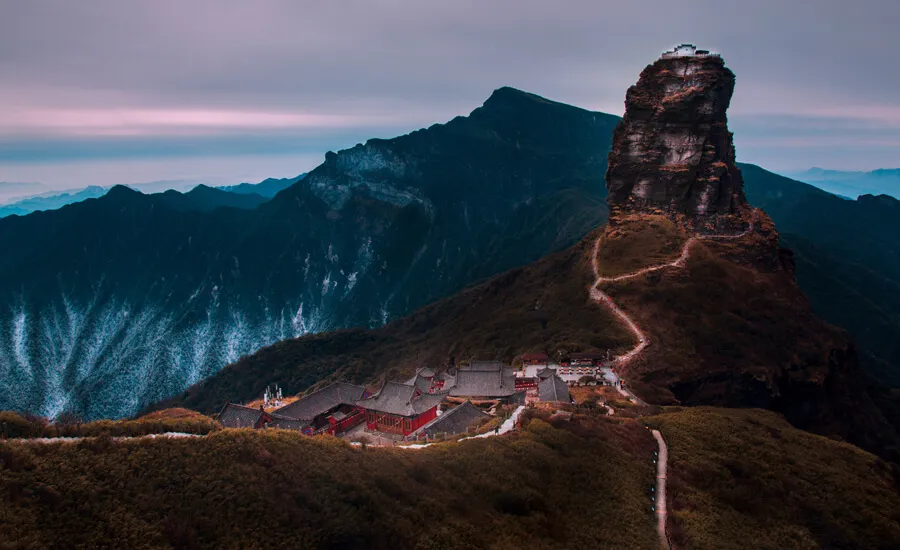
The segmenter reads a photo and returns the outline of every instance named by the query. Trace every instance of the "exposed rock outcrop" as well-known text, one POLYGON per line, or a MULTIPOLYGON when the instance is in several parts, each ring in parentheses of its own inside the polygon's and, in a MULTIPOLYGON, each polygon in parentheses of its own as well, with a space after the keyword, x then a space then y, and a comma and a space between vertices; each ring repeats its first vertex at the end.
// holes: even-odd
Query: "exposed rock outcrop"
POLYGON ((670 213, 683 213, 692 217, 735 213, 745 201, 740 170, 736 167, 732 133, 728 130, 726 112, 734 89, 735 77, 718 55, 692 53, 688 55, 665 55, 644 69, 637 84, 627 90, 625 115, 615 131, 607 175, 608 201, 612 209, 657 208, 670 213))

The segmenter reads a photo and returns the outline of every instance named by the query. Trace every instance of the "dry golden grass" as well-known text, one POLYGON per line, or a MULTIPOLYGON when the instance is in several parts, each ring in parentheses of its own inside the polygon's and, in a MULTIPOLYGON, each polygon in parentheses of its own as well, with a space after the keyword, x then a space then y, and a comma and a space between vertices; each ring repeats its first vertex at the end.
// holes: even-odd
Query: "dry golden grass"
POLYGON ((895 548, 900 540, 900 498, 898 480, 887 464, 876 457, 855 447, 795 429, 776 413, 755 409, 741 410, 702 407, 681 409, 642 419, 661 430, 669 446, 669 475, 670 533, 677 548, 728 550, 749 548, 776 550, 818 548, 864 549, 895 548))
POLYGON ((630 214, 618 216, 615 226, 609 228, 602 234, 597 257, 601 276, 615 276, 635 271, 645 267, 656 265, 674 260, 679 256, 686 238, 683 232, 668 218, 662 215, 630 214))
POLYGON ((64 422, 51 422, 45 419, 34 417, 27 418, 12 412, 0 411, 0 436, 11 438, 69 437, 96 437, 100 436, 131 437, 172 432, 198 434, 207 434, 222 428, 214 419, 197 412, 182 408, 171 408, 150 413, 134 420, 101 420, 85 423, 68 421, 64 422))
POLYGON ((655 550, 657 542, 648 491, 653 479, 653 440, 641 426, 585 416, 559 423, 537 413, 519 433, 460 443, 447 443, 420 450, 358 448, 331 437, 312 438, 285 431, 223 430, 207 437, 189 440, 143 440, 123 443, 100 439, 78 444, 30 445, 0 444, 0 519, 1 545, 14 548, 243 548, 498 548, 619 548, 655 550))

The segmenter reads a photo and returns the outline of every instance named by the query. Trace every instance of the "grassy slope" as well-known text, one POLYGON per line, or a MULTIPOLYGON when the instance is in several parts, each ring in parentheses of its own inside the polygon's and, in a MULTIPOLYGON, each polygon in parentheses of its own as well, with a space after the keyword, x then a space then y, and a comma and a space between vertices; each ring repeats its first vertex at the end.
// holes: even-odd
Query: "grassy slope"
POLYGON ((661 429, 669 446, 670 533, 679 549, 714 549, 857 548, 861 549, 894 548, 900 539, 900 497, 896 480, 884 462, 858 448, 795 429, 777 415, 767 411, 715 409, 705 407, 680 410, 645 419, 648 423, 661 429))
POLYGON ((810 299, 816 313, 831 322, 846 328, 860 349, 863 366, 882 383, 894 387, 900 386, 900 262, 900 249, 896 236, 900 230, 900 201, 889 197, 862 197, 858 200, 845 200, 807 184, 786 178, 752 165, 740 165, 747 184, 747 196, 752 203, 765 209, 777 223, 785 244, 796 253, 798 281, 810 299))
POLYGON ((418 365, 443 366, 451 356, 458 361, 472 357, 509 359, 522 352, 545 351, 556 357, 558 350, 575 351, 596 348, 628 349, 632 337, 604 310, 595 306, 589 299, 588 289, 593 279, 590 263, 593 235, 576 245, 523 268, 512 270, 419 310, 378 330, 351 330, 310 336, 281 342, 242 359, 165 404, 169 406, 184 406, 210 413, 218 411, 226 401, 251 400, 261 394, 266 384, 277 382, 289 393, 299 392, 324 379, 342 378, 364 383, 382 375, 394 377, 409 373, 418 365))
POLYGON ((624 424, 602 418, 581 417, 559 429, 541 420, 532 420, 521 433, 415 451, 395 449, 358 449, 332 437, 310 438, 282 431, 223 430, 204 439, 50 445, 0 444, 0 530, 4 535, 0 548, 92 547, 135 548, 163 547, 378 548, 657 548, 648 490, 654 476, 650 458, 655 445, 647 432, 634 422, 624 424))
MULTIPOLYGON (((791 274, 782 268, 769 244, 774 229, 764 218, 762 231, 738 242, 698 242, 693 245, 686 268, 671 268, 625 281, 607 284, 604 288, 649 334, 652 344, 633 365, 631 375, 645 381, 644 393, 658 401, 674 398, 703 403, 717 397, 722 405, 754 404, 739 402, 742 378, 771 380, 789 368, 799 381, 824 376, 832 348, 836 344, 846 345, 839 332, 814 318, 809 312, 804 297, 797 289, 791 274), (724 386, 711 387, 714 376, 722 376, 724 386), (692 389, 695 380, 701 387, 692 389)), ((607 231, 599 254, 602 270, 617 273, 672 260, 680 254, 680 247, 664 246, 672 253, 661 254, 644 264, 629 262, 623 266, 619 256, 607 254, 606 249, 628 249, 654 241, 683 242, 684 234, 673 226, 654 222, 652 216, 641 216, 619 224, 607 231)))
MULTIPOLYGON (((658 548, 649 498, 654 472, 650 459, 656 443, 638 421, 609 418, 598 413, 577 414, 572 421, 549 421, 545 412, 526 417, 523 430, 503 437, 437 445, 418 451, 384 448, 356 448, 330 437, 309 438, 285 431, 223 430, 204 438, 188 440, 145 440, 118 444, 102 439, 76 444, 0 443, 0 548, 92 547, 100 544, 121 548, 195 547, 338 548, 658 548)), ((679 549, 891 548, 900 538, 900 495, 896 478, 882 461, 852 446, 797 430, 772 412, 698 407, 643 417, 640 421, 661 429, 669 445, 670 534, 679 549)))
POLYGON ((618 221, 616 228, 601 233, 597 257, 600 274, 604 276, 615 276, 633 272, 642 268, 671 261, 680 255, 686 237, 669 218, 659 215, 633 214, 625 216, 618 221))
MULTIPOLYGON (((736 241, 697 241, 685 268, 666 270, 605 286, 605 290, 644 328, 652 343, 628 368, 627 376, 633 388, 650 402, 764 408, 782 412, 795 426, 840 437, 893 460, 900 457, 896 430, 872 401, 847 334, 815 317, 795 281, 790 259, 777 250, 778 234, 769 218, 761 213, 754 233, 736 241)), ((628 250, 655 240, 663 244, 653 247, 653 264, 676 257, 677 250, 669 257, 661 253, 684 236, 677 228, 654 222, 652 215, 623 220, 607 229, 599 255, 612 265, 601 265, 601 269, 616 274, 638 267, 623 254, 606 254, 606 249, 628 250)))
POLYGON ((171 432, 198 434, 206 434, 221 429, 221 425, 211 418, 191 410, 175 408, 156 411, 133 420, 100 420, 84 423, 70 419, 58 419, 54 423, 39 417, 24 417, 14 412, 0 411, 0 437, 7 438, 79 437, 120 436, 130 437, 171 432))

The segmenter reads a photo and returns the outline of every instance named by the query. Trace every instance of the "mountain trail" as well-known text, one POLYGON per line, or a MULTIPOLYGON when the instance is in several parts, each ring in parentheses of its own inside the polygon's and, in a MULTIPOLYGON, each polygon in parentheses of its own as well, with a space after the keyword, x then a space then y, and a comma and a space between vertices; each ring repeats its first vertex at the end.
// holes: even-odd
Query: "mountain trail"
MULTIPOLYGON (((594 301, 605 306, 612 311, 637 339, 637 344, 631 350, 613 359, 612 363, 613 367, 626 365, 650 345, 650 340, 633 319, 616 304, 611 297, 599 288, 603 284, 626 280, 664 269, 685 267, 693 245, 700 240, 729 240, 742 238, 754 231, 759 210, 754 210, 752 218, 747 229, 737 234, 723 235, 694 235, 686 241, 678 258, 672 261, 613 277, 607 277, 600 275, 598 256, 600 244, 600 236, 595 241, 592 256, 592 265, 595 281, 588 291, 594 301)), ((662 547, 671 548, 666 531, 667 516, 666 490, 668 449, 660 430, 650 431, 658 444, 658 450, 655 498, 655 512, 657 519, 657 529, 662 547)), ((640 405, 647 404, 622 384, 616 384, 616 389, 633 403, 640 405)), ((620 372, 615 372, 619 379, 623 380, 620 372)))

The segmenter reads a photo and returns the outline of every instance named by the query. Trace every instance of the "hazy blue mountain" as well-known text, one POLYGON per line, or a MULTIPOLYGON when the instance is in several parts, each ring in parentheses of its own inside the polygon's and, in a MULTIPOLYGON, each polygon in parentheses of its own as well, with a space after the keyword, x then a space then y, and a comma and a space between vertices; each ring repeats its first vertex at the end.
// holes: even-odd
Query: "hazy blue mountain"
MULTIPOLYGON (((200 184, 187 192, 181 192, 171 189, 163 192, 147 195, 179 211, 208 211, 220 207, 245 208, 255 208, 269 199, 253 192, 229 192, 200 184)), ((97 186, 91 186, 82 190, 45 196, 37 196, 7 205, 0 206, 0 218, 12 215, 22 216, 38 211, 54 210, 66 205, 105 195, 110 189, 97 186)))
MULTIPOLYGON (((37 182, 26 182, 0 181, 0 202, 12 202, 35 196, 39 194, 47 192, 47 186, 37 182)), ((54 192, 51 194, 56 194, 59 192, 54 192)))
POLYGON ((847 171, 827 170, 819 168, 812 168, 805 171, 786 174, 792 178, 815 186, 831 193, 852 199, 864 194, 878 195, 885 194, 900 199, 900 169, 880 169, 866 172, 860 171, 847 171))
POLYGON ((37 196, 21 200, 4 205, 0 205, 0 218, 12 215, 25 215, 37 211, 51 210, 59 208, 66 205, 92 198, 96 198, 105 194, 108 189, 97 186, 90 186, 82 190, 65 192, 60 193, 47 196, 37 196))
POLYGON ((289 187, 307 175, 304 173, 292 178, 268 178, 256 184, 247 183, 243 183, 236 185, 217 187, 219 189, 233 193, 244 194, 256 194, 265 197, 270 198, 274 197, 277 193, 289 187))
POLYGON ((145 195, 118 185, 104 196, 51 211, 0 220, 0 368, 0 407, 53 416, 68 409, 89 418, 123 416, 175 393, 262 346, 307 333, 356 326, 376 326, 491 275, 527 263, 568 246, 606 219, 603 175, 616 117, 564 105, 504 87, 468 116, 392 139, 377 139, 327 156, 324 163, 293 185, 254 209, 219 208, 203 211, 182 209, 160 196, 145 195))

